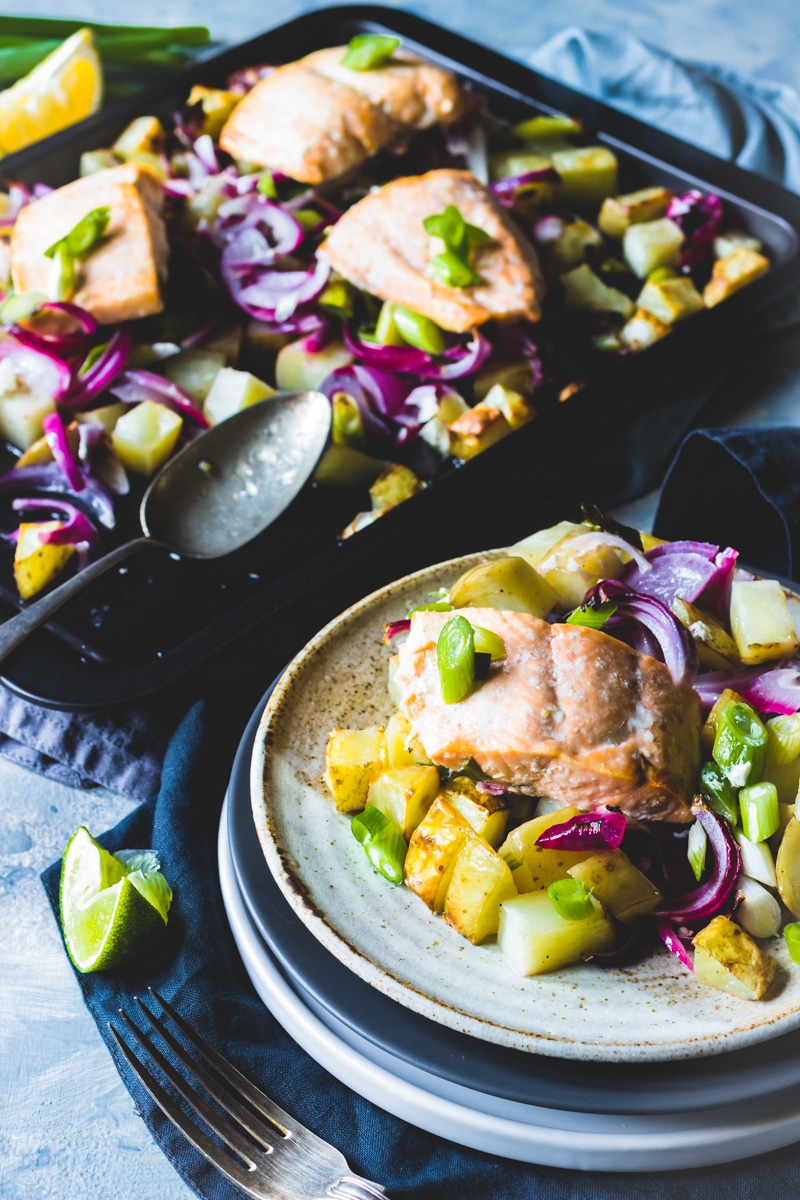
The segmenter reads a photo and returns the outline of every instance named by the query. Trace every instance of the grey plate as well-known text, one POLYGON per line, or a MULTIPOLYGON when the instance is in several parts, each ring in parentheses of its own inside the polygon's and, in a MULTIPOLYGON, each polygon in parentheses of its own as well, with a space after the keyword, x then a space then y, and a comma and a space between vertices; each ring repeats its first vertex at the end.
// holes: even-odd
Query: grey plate
POLYGON ((250 764, 255 735, 272 686, 257 708, 242 739, 233 768, 229 793, 228 828, 232 857, 242 896, 260 933, 304 999, 317 1011, 326 1012, 375 1046, 401 1060, 457 1084, 511 1100, 575 1112, 618 1113, 678 1113, 765 1096, 800 1085, 800 1030, 757 1045, 707 1058, 681 1062, 603 1063, 562 1060, 510 1049, 456 1032, 417 1014, 363 982, 320 944, 290 907, 268 869, 255 831, 250 798, 250 764))

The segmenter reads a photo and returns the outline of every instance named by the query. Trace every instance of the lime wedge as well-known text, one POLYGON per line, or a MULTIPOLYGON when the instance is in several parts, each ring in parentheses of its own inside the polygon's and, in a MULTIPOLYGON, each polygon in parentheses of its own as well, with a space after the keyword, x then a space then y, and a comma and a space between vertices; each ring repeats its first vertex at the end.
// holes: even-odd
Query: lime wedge
POLYGON ((128 851, 115 855, 105 850, 84 827, 80 827, 69 841, 63 857, 60 890, 61 921, 67 949, 74 966, 83 973, 109 969, 139 957, 160 927, 166 924, 169 905, 172 897, 171 889, 158 869, 158 859, 152 851, 128 851))

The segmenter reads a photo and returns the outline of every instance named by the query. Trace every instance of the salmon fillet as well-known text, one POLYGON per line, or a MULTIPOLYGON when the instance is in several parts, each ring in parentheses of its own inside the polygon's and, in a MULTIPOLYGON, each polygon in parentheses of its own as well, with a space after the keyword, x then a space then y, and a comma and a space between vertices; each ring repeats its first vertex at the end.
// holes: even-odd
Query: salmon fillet
POLYGON ((77 225, 90 211, 107 205, 111 210, 109 224, 101 242, 87 257, 78 263, 77 290, 69 299, 91 313, 102 324, 112 324, 157 313, 163 308, 161 285, 167 273, 168 241, 162 216, 163 192, 159 177, 145 164, 129 163, 103 170, 70 183, 23 208, 13 227, 10 250, 12 281, 16 292, 39 291, 47 295, 52 262, 44 252, 77 225))
POLYGON ((453 74, 399 49, 384 67, 355 72, 340 66, 346 46, 323 49, 278 69, 258 83, 233 110, 220 135, 220 146, 235 158, 276 170, 304 183, 319 184, 354 167, 405 132, 459 119, 466 107, 466 97, 453 74))
POLYGON ((442 168, 420 176, 398 178, 354 204, 333 227, 323 248, 334 269, 356 286, 384 300, 398 303, 433 319, 443 329, 459 333, 470 330, 492 318, 538 320, 544 289, 536 252, 487 189, 470 172, 442 168), (423 222, 426 217, 443 212, 450 205, 457 207, 466 222, 484 230, 493 240, 475 249, 471 263, 482 278, 477 285, 464 289, 451 287, 437 280, 431 260, 443 251, 440 239, 425 232, 423 222))
POLYGON ((464 700, 447 706, 441 698, 436 652, 439 631, 453 613, 420 612, 413 615, 409 637, 400 650, 400 665, 395 678, 402 695, 400 707, 433 763, 453 769, 461 767, 472 757, 491 778, 525 794, 544 795, 587 812, 600 804, 614 804, 634 819, 689 822, 692 790, 700 767, 700 702, 692 688, 675 686, 666 665, 595 629, 548 623, 527 614, 486 609, 464 609, 461 613, 472 623, 494 631, 503 639, 507 655, 464 700))

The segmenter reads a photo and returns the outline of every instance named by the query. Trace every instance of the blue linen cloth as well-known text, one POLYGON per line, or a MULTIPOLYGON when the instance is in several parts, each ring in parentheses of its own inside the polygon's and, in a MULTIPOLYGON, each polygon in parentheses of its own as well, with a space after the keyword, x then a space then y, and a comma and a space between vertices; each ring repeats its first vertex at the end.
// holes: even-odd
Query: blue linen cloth
MULTIPOLYGON (((249 984, 228 929, 219 892, 216 862, 216 835, 220 809, 235 749, 247 715, 229 696, 214 703, 200 703, 186 717, 169 747, 158 800, 145 803, 101 840, 108 849, 156 847, 175 896, 161 949, 142 969, 77 976, 84 999, 148 1128, 181 1177, 205 1200, 240 1200, 242 1193, 222 1178, 174 1129, 119 1058, 106 1022, 117 1021, 120 1007, 132 1013, 132 997, 152 985, 203 1035, 290 1114, 344 1152, 353 1170, 385 1186, 393 1200, 611 1200, 750 1200, 755 1196, 795 1197, 800 1153, 794 1148, 723 1168, 699 1169, 667 1175, 582 1173, 521 1164, 457 1146, 388 1115, 335 1080, 284 1033, 249 984)), ((55 913, 58 909, 59 863, 42 877, 55 913)))
MULTIPOLYGON (((388 1116, 335 1081, 285 1035, 249 986, 227 927, 218 888, 215 845, 218 815, 237 741, 247 716, 246 706, 226 701, 197 705, 179 728, 167 754, 159 793, 102 839, 109 849, 155 846, 175 891, 174 911, 159 955, 144 970, 78 977, 81 989, 103 1039, 111 1046, 106 1023, 133 994, 152 984, 171 1000, 199 1031, 300 1120, 343 1150, 353 1169, 384 1184, 396 1200, 520 1200, 535 1197, 558 1200, 658 1200, 662 1198, 749 1200, 754 1195, 795 1196, 800 1155, 794 1148, 728 1167, 658 1176, 583 1174, 516 1164, 481 1153, 464 1150, 388 1116)), ((747 80, 724 70, 681 63, 635 40, 569 30, 530 55, 533 66, 726 156, 800 188, 800 101, 788 89, 747 80)), ((206 1200, 233 1200, 241 1195, 183 1141, 124 1067, 120 1071, 150 1131, 184 1180, 206 1200)), ((737 455, 748 467, 747 443, 732 436, 700 434, 736 466, 737 455)), ((670 509, 670 494, 680 491, 681 467, 674 467, 659 522, 681 524, 682 511, 670 509)), ((58 863, 42 876, 57 913, 58 863)), ((703 444, 688 440, 685 452, 700 458, 682 460, 703 471, 703 444)), ((796 555, 795 534, 784 535, 783 552, 796 555)), ((788 575, 797 557, 774 561, 788 575)), ((110 771, 100 751, 91 770, 110 771)), ((51 758, 58 739, 54 735, 47 743, 51 758)), ((774 541, 780 552, 780 517, 774 541)), ((65 715, 53 714, 53 731, 65 715)), ((92 719, 85 717, 87 736, 91 736, 92 719)), ((768 461, 759 478, 769 477, 768 461)), ((0 733, 6 727, 0 708, 0 733)))

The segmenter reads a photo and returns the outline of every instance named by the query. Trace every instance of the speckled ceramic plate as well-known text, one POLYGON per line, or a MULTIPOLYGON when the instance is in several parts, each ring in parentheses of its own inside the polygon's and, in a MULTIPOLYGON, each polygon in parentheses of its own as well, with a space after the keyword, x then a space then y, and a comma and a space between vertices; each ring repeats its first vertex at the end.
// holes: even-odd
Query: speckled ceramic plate
POLYGON ((800 1027, 800 972, 793 968, 781 937, 768 948, 780 964, 777 979, 766 1001, 745 1002, 697 984, 666 951, 656 951, 645 963, 614 969, 581 964, 552 974, 522 979, 511 971, 494 943, 475 947, 457 935, 405 888, 391 887, 370 868, 360 846, 351 835, 349 818, 337 813, 322 781, 327 733, 334 727, 360 727, 386 720, 393 710, 386 690, 388 652, 382 641, 384 623, 403 617, 411 605, 425 601, 430 591, 449 584, 482 556, 470 556, 418 572, 365 598, 323 629, 288 668, 267 705, 254 744, 251 784, 255 825, 269 867, 292 908, 321 943, 360 978, 412 1010, 452 1028, 492 1042, 544 1055, 605 1061, 649 1061, 702 1056, 742 1047, 800 1027))

